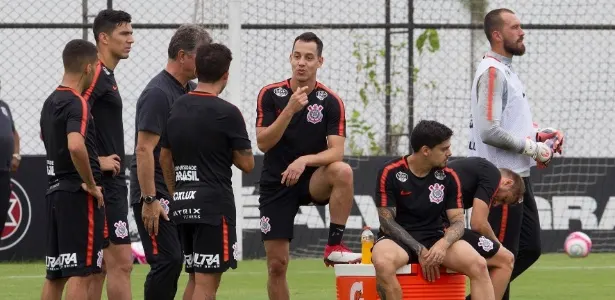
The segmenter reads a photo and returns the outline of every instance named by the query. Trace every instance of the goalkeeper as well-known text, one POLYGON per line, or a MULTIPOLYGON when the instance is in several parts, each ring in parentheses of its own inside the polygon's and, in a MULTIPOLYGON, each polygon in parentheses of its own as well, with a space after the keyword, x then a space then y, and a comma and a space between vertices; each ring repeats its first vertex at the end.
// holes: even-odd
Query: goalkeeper
MULTIPOLYGON (((486 15, 484 21, 484 30, 492 48, 478 65, 473 82, 471 96, 471 113, 469 155, 485 158, 499 168, 508 168, 523 177, 525 188, 522 205, 504 205, 492 207, 490 213, 490 223, 501 243, 515 255, 515 262, 511 278, 513 280, 527 269, 539 258, 541 251, 539 216, 530 181, 530 168, 534 166, 545 167, 550 163, 554 152, 560 152, 564 137, 560 132, 550 129, 536 131, 533 125, 531 112, 524 86, 512 66, 512 56, 522 56, 525 52, 524 33, 519 20, 512 10, 506 9, 496 9, 486 15)), ((509 300, 509 288, 503 298, 509 300)))

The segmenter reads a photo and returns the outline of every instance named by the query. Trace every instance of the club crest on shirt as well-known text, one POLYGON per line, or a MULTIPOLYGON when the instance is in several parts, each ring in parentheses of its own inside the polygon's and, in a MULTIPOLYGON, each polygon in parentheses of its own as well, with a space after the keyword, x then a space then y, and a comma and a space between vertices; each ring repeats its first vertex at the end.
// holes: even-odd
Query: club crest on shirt
POLYGON ((436 170, 438 171, 435 171, 434 175, 436 178, 436 179, 440 180, 444 180, 446 177, 445 172, 441 170, 436 170))
POLYGON ((158 201, 160 201, 160 205, 161 205, 166 215, 167 214, 169 213, 169 200, 167 200, 163 198, 162 198, 158 201))
POLYGON ((444 185, 437 183, 435 183, 429 186, 430 193, 429 196, 431 202, 438 204, 442 202, 444 197, 444 185))
POLYGON ((116 237, 120 238, 122 239, 127 237, 128 235, 127 223, 121 220, 115 223, 114 224, 116 237))
POLYGON ((286 97, 288 95, 288 91, 284 88, 283 87, 279 87, 275 88, 274 91, 273 91, 275 95, 282 98, 282 97, 286 97))
POLYGON ((492 241, 483 236, 482 235, 479 239, 478 246, 482 248, 485 252, 488 252, 492 250, 494 245, 492 241))
POLYGON ((405 173, 401 171, 400 171, 396 173, 396 178, 401 182, 406 182, 408 178, 408 174, 405 173))
POLYGON ((308 110, 307 117, 307 121, 313 124, 316 124, 321 122, 323 118, 323 112, 322 114, 323 107, 322 105, 314 104, 307 107, 308 110))
POLYGON ((323 101, 328 95, 327 91, 319 90, 316 92, 316 96, 319 100, 323 101))
POLYGON ((269 223, 269 218, 265 216, 262 216, 260 220, 260 228, 262 233, 266 234, 271 230, 271 226, 269 223))

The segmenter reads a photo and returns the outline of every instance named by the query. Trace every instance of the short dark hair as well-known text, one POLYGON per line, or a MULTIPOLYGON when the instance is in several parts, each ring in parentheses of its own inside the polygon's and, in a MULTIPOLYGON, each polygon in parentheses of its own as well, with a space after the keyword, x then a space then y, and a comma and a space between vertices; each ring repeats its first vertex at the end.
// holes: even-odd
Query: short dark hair
POLYGON ((99 38, 99 34, 102 32, 106 33, 110 35, 115 29, 118 26, 125 23, 131 23, 131 15, 126 12, 119 10, 105 9, 98 13, 94 20, 93 27, 93 32, 95 40, 97 43, 99 38))
POLYGON ((220 80, 225 73, 228 72, 232 58, 232 54, 229 48, 224 45, 216 43, 211 43, 209 44, 205 44, 198 47, 195 61, 197 77, 199 82, 212 83, 220 80))
POLYGON ((411 134, 410 141, 412 148, 414 152, 418 152, 422 147, 422 146, 426 146, 431 149, 447 140, 453 135, 453 131, 445 125, 436 121, 430 120, 421 120, 414 128, 411 134))
POLYGON ((513 181, 513 185, 511 186, 511 190, 516 200, 521 200, 525 192, 525 185, 523 180, 521 176, 510 169, 506 168, 500 168, 500 170, 503 176, 509 178, 513 181))
POLYGON ((73 39, 66 44, 64 49, 62 53, 62 58, 65 71, 71 73, 79 73, 83 72, 83 67, 89 63, 94 63, 97 59, 97 50, 96 46, 92 43, 88 41, 81 39, 73 39))
POLYGON ((511 10, 506 8, 500 8, 491 11, 487 13, 484 19, 484 31, 489 42, 493 42, 492 41, 491 33, 494 31, 499 30, 503 27, 503 20, 501 14, 505 12, 513 14, 515 13, 511 10))
POLYGON ((317 47, 317 52, 318 56, 322 56, 323 48, 323 43, 322 41, 315 33, 311 32, 306 32, 296 37, 293 43, 293 52, 296 42, 299 41, 308 42, 312 42, 316 43, 317 47))
POLYGON ((168 49, 168 58, 172 59, 176 59, 178 54, 181 49, 188 52, 196 50, 197 46, 203 44, 207 44, 212 42, 212 38, 203 27, 197 25, 191 24, 186 24, 179 27, 171 38, 168 49))

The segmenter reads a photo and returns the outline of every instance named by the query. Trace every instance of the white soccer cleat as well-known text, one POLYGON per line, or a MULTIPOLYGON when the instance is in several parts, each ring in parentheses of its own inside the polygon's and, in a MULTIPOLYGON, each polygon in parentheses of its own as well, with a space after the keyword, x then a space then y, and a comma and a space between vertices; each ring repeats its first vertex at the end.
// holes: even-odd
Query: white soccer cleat
POLYGON ((337 264, 353 264, 360 263, 362 257, 361 253, 355 253, 353 252, 343 244, 338 245, 330 246, 332 245, 326 245, 324 253, 324 260, 326 267, 331 266, 337 264))

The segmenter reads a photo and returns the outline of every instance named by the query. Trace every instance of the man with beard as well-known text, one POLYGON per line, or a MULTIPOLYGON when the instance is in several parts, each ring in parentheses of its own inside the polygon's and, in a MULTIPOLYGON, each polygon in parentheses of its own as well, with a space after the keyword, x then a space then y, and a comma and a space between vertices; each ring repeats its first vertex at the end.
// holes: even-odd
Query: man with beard
MULTIPOLYGON (((524 33, 519 20, 511 10, 503 8, 491 11, 485 16, 484 29, 492 49, 485 56, 477 67, 471 93, 471 112, 469 154, 487 159, 499 168, 508 168, 523 177, 525 188, 522 205, 504 205, 492 207, 489 216, 490 223, 502 244, 516 256, 511 281, 531 266, 539 257, 541 253, 539 216, 530 181, 530 168, 536 164, 540 167, 546 167, 550 162, 555 151, 560 153, 564 135, 556 130, 549 128, 538 130, 534 127, 530 108, 523 84, 512 67, 512 56, 522 56, 525 52, 524 33)), ((502 299, 509 299, 509 288, 502 299)))
MULTIPOLYGON (((197 85, 190 80, 196 78, 195 67, 196 50, 199 46, 211 43, 211 37, 202 27, 195 25, 182 25, 176 31, 170 41, 168 48, 168 59, 166 68, 153 77, 142 92, 137 103, 135 123, 135 155, 131 162, 130 185, 131 203, 138 229, 150 269, 144 285, 144 299, 174 299, 177 289, 177 281, 181 273, 182 257, 180 241, 176 225, 167 218, 169 203, 172 196, 165 183, 159 161, 160 151, 160 136, 167 130, 167 121, 172 105, 176 99, 194 89, 197 85)), ((194 287, 194 277, 190 276, 186 289, 190 296, 194 287)))

